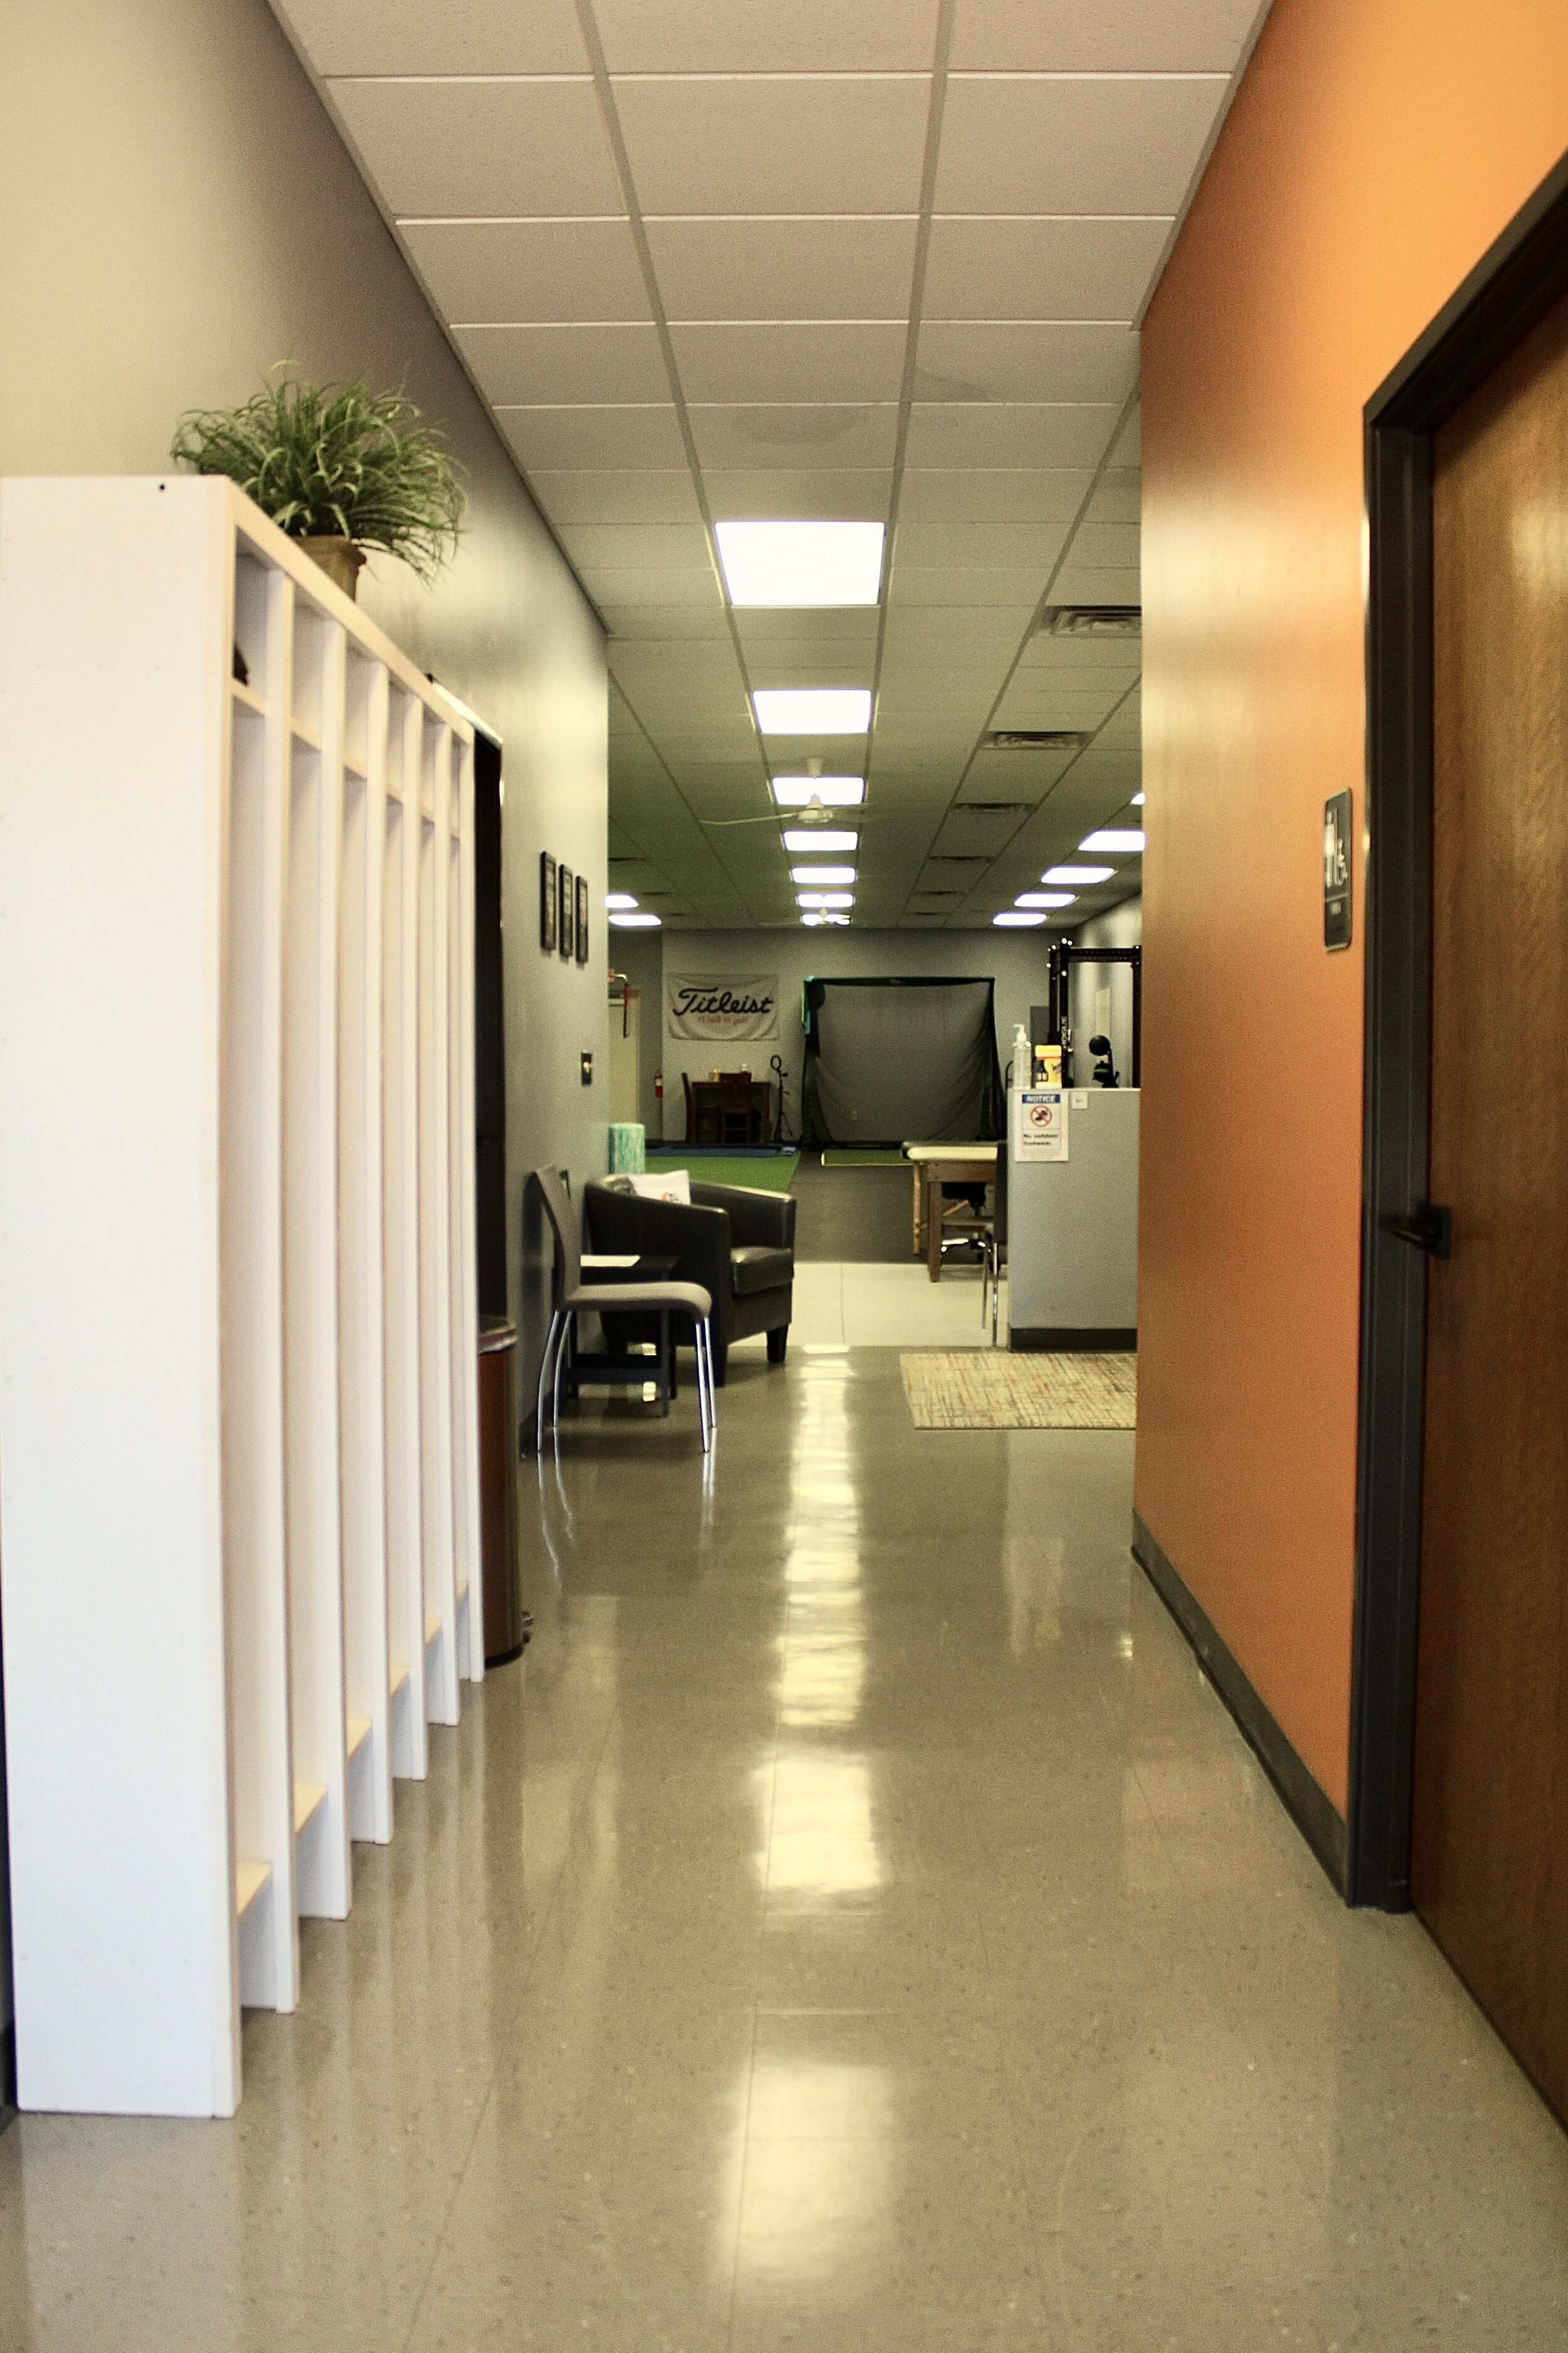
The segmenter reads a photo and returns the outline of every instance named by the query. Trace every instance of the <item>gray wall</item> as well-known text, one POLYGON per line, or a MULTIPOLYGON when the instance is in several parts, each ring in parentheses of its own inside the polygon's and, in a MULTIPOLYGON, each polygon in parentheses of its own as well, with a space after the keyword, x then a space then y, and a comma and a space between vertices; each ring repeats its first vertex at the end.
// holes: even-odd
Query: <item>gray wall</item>
POLYGON ((485 718, 504 739, 509 1125, 514 1303, 521 1174, 547 1159, 588 1175, 604 1166, 603 1089, 579 1086, 578 1052, 587 1047, 602 1072, 605 1033, 603 913, 606 821, 606 692, 602 634, 265 0, 59 0, 56 6, 7 8, 0 94, 0 472, 159 472, 179 411, 242 400, 279 360, 326 381, 364 374, 376 385, 404 385, 468 469, 470 523, 458 558, 432 594, 400 565, 374 560, 361 582, 361 602, 400 644, 485 718), (584 968, 543 956, 537 944, 537 861, 543 849, 590 878, 595 952, 584 968))
MULTIPOLYGON (((606 828, 606 687, 602 635, 279 27, 261 0, 57 0, 57 5, 6 7, 0 90, 0 473, 162 472, 174 420, 185 407, 238 402, 281 360, 323 380, 366 375, 375 385, 404 385, 468 469, 470 523, 458 558, 432 594, 398 565, 374 561, 361 582, 361 602, 395 638, 504 737, 510 1204, 514 1303, 522 1173, 547 1159, 589 1175, 605 1165, 602 1089, 579 1086, 578 1051, 590 1048, 602 1072, 605 1035, 603 913, 606 828), (590 878, 595 952, 584 968, 541 955, 537 943, 537 858, 543 848, 590 878)), ((11 2016, 0 1960, 0 2028, 11 2016)))
MULTIPOLYGON (((1096 1029, 1096 993, 1109 987, 1110 997, 1110 1035, 1116 1068, 1124 1085, 1131 1086, 1132 985, 1131 968, 1124 965, 1075 967, 1070 983, 1071 1020, 1075 1039, 1074 1080, 1079 1087, 1089 1083, 1094 1060, 1087 1051, 1089 1036, 1096 1029)), ((1142 901, 1134 897, 1085 925, 1073 935, 1073 944, 1081 947, 1130 946, 1142 944, 1142 901)))
POLYGON ((665 1133, 676 1142, 685 1134, 681 1071, 696 1077, 714 1069, 748 1067, 763 1077, 775 1051, 784 1060, 788 1080, 787 1131, 797 1136, 804 1039, 800 1019, 802 987, 807 976, 826 977, 894 975, 994 977, 998 1055, 1005 1071, 1015 1022, 1027 1024, 1030 1004, 1045 1001, 1049 932, 967 931, 813 931, 768 928, 731 933, 667 931, 661 934, 665 974, 777 973, 780 985, 779 1037, 724 1050, 664 1034, 665 1133))
POLYGON ((661 931, 609 931, 607 934, 609 965, 626 974, 628 982, 641 990, 638 1116, 651 1139, 658 1140, 661 1134, 659 1109, 655 1093, 656 1074, 663 1068, 662 1000, 663 934, 661 931))

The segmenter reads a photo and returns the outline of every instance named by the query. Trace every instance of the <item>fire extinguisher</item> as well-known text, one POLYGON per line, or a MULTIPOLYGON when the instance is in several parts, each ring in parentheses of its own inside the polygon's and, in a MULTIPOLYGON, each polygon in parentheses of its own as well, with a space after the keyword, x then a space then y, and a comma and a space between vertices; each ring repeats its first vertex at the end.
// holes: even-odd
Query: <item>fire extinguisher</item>
POLYGON ((663 1095, 663 1075, 662 1069, 656 1071, 654 1081, 654 1092, 656 1103, 662 1104, 663 1095))

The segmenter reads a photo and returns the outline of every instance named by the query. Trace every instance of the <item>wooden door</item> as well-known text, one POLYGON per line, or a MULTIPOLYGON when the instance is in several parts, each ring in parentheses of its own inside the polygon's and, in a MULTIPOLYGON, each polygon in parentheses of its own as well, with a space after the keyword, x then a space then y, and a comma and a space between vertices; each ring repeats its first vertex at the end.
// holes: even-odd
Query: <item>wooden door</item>
POLYGON ((1431 1262, 1411 1890, 1436 1939, 1559 2113, 1568 2119, 1568 303, 1552 312, 1438 434, 1434 452, 1434 885, 1431 1199, 1453 1209, 1452 1258, 1431 1262))

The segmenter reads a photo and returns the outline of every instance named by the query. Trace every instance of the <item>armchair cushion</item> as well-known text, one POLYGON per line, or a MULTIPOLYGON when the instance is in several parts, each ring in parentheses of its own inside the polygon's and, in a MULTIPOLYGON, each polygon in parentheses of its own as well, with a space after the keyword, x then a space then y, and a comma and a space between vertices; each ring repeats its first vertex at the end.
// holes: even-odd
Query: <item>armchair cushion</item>
POLYGON ((735 1297, 748 1296, 792 1283, 794 1269, 793 1253, 787 1250, 757 1245, 737 1245, 731 1251, 731 1287, 735 1297))

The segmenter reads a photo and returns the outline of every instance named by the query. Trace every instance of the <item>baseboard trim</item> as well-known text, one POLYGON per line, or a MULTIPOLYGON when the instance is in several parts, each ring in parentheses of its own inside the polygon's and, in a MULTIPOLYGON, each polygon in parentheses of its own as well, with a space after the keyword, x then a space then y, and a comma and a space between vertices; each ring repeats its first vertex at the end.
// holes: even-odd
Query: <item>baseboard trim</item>
POLYGON ((1137 1339, 1136 1327, 1011 1327, 1008 1345, 1015 1353, 1121 1353, 1136 1351, 1137 1339))
POLYGON ((1192 1592, 1140 1515, 1134 1512, 1131 1553, 1198 1658, 1200 1665, 1257 1757, 1337 1893, 1344 1898, 1348 1886, 1348 1826, 1306 1766, 1192 1592))

